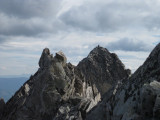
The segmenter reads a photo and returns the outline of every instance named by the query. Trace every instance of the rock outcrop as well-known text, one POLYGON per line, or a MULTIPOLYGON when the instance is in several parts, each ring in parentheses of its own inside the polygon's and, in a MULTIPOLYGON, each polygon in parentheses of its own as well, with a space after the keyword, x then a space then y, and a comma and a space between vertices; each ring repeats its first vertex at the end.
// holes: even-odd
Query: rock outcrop
POLYGON ((106 92, 115 86, 117 82, 128 78, 130 71, 125 69, 122 63, 115 54, 111 53, 106 49, 98 46, 88 55, 88 57, 81 61, 78 66, 74 66, 70 63, 67 63, 67 59, 63 52, 59 52, 54 56, 50 54, 50 50, 46 47, 43 51, 39 61, 39 67, 40 67, 36 73, 30 77, 30 79, 23 84, 23 85, 15 94, 6 104, 1 117, 2 120, 71 120, 76 119, 81 120, 86 118, 87 113, 101 100, 101 96, 106 92))
POLYGON ((126 69, 122 63, 119 59, 116 54, 110 52, 106 49, 99 46, 93 49, 86 58, 85 58, 76 66, 72 65, 71 63, 67 63, 67 59, 61 50, 54 56, 51 54, 48 48, 45 48, 42 53, 41 57, 39 61, 39 68, 37 72, 27 81, 24 84, 6 104, 0 101, 0 115, 2 120, 160 120, 160 44, 158 44, 146 60, 143 65, 139 67, 135 73, 131 75, 130 70, 126 69))
POLYGON ((5 108, 5 103, 3 99, 0 99, 0 119, 2 116, 3 112, 5 108))
POLYGON ((106 93, 104 98, 102 102, 101 102, 93 109, 87 115, 87 120, 159 120, 160 118, 160 44, 158 44, 141 67, 129 78, 121 83, 117 84, 114 89, 111 90, 106 93))
POLYGON ((118 57, 115 53, 111 53, 105 48, 98 46, 92 50, 87 57, 88 58, 84 58, 77 66, 77 68, 81 70, 83 74, 90 84, 96 85, 96 86, 101 94, 102 95, 108 91, 111 88, 115 85, 116 85, 118 81, 120 82, 125 79, 128 78, 131 73, 132 72, 128 69, 125 69, 125 68, 122 62, 120 61, 118 57))

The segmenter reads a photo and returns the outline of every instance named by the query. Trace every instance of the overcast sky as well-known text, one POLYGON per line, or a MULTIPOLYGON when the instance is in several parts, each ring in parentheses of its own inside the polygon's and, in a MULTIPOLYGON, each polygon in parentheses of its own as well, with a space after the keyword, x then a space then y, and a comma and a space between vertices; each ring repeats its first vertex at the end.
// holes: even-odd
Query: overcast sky
POLYGON ((160 40, 160 0, 133 0, 135 1, 127 0, 0 0, 0 75, 9 75, 32 74, 38 69, 38 63, 42 50, 47 46, 54 55, 56 51, 62 50, 66 54, 68 61, 76 65, 82 58, 86 57, 91 50, 99 44, 103 47, 105 47, 118 55, 127 68, 129 68, 134 71, 143 63, 151 51, 160 40))

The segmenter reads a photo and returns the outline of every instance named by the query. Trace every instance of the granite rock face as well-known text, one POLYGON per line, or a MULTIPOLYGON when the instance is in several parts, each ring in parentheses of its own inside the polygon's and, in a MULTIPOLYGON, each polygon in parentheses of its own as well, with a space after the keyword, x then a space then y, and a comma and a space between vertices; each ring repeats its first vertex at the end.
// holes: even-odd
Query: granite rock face
POLYGON ((104 99, 93 109, 87 114, 87 120, 160 120, 160 45, 159 43, 151 53, 142 66, 140 66, 138 70, 130 77, 126 80, 123 81, 119 83, 112 89, 106 93, 104 99))
POLYGON ((90 84, 96 85, 96 86, 101 94, 102 95, 108 91, 111 88, 115 85, 116 85, 119 80, 119 82, 127 78, 128 78, 131 73, 132 72, 128 69, 125 69, 124 65, 123 64, 119 59, 117 55, 115 53, 111 53, 105 48, 98 46, 92 50, 87 57, 82 60, 78 65, 77 68, 81 70, 83 74, 90 84))
MULTIPOLYGON (((116 84, 123 81, 130 76, 130 71, 125 69, 122 63, 115 54, 111 53, 106 49, 99 46, 92 50, 88 57, 81 61, 78 66, 74 66, 70 63, 67 63, 67 59, 65 55, 64 55, 62 51, 58 52, 53 56, 48 48, 45 48, 43 51, 39 61, 39 69, 35 74, 31 76, 29 80, 24 83, 23 85, 15 94, 6 104, 1 113, 1 120, 73 120, 77 119, 78 120, 82 120, 86 119, 87 115, 98 103, 101 99, 105 92, 113 89, 116 84)), ((157 97, 157 101, 159 100, 157 97)))

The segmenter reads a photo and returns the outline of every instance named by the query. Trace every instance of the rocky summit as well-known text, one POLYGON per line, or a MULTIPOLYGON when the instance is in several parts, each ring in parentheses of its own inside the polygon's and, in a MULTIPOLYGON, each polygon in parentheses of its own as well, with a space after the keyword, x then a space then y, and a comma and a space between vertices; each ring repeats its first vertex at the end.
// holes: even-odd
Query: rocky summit
POLYGON ((43 51, 39 61, 39 68, 35 74, 31 76, 29 80, 25 82, 22 86, 6 104, 2 98, 0 101, 0 120, 160 120, 160 45, 159 43, 152 52, 144 63, 135 73, 131 75, 131 71, 125 68, 124 64, 123 64, 115 53, 111 53, 105 48, 98 46, 91 51, 88 56, 81 61, 79 63, 76 67, 70 63, 67 63, 67 58, 62 51, 57 52, 54 57, 46 47, 43 51))
POLYGON ((111 90, 106 93, 104 98, 100 103, 99 101, 98 105, 87 114, 87 120, 160 120, 160 45, 159 43, 151 53, 142 66, 139 67, 137 71, 126 80, 123 82, 118 84, 111 90))

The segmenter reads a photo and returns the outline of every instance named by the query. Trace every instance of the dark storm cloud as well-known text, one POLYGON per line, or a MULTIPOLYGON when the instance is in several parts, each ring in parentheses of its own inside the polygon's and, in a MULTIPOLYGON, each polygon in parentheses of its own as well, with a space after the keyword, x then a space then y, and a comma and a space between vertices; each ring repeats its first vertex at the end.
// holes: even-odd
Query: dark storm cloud
POLYGON ((116 50, 131 51, 145 51, 146 52, 151 51, 151 50, 153 46, 149 44, 145 43, 142 41, 137 41, 132 39, 126 38, 122 38, 124 39, 121 39, 117 41, 109 43, 106 47, 110 50, 114 50, 112 51, 116 50))

